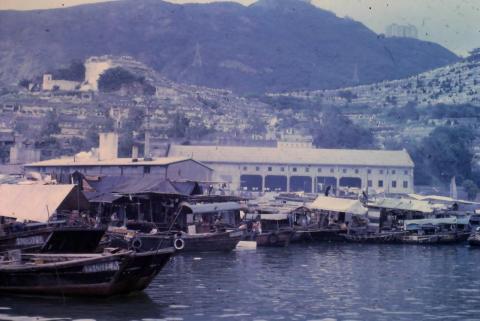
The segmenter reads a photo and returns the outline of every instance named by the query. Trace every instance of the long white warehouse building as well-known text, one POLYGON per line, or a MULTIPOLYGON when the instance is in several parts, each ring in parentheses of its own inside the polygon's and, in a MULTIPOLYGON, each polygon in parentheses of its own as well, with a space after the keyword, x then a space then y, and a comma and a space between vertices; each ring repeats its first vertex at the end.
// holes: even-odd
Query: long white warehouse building
POLYGON ((402 194, 413 193, 413 175, 414 164, 407 151, 323 149, 279 143, 277 147, 202 146, 182 145, 171 145, 168 152, 168 157, 187 157, 201 162, 214 169, 213 176, 214 180, 228 183, 233 190, 254 191, 323 192, 327 186, 331 186, 334 192, 342 188, 359 188, 373 190, 390 194, 402 194))

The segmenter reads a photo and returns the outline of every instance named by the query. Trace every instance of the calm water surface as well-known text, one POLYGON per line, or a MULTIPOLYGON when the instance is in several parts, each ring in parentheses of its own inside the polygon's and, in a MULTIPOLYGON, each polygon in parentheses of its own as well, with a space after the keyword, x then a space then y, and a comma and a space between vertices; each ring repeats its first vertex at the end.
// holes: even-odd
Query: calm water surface
POLYGON ((0 320, 210 320, 460 320, 480 320, 480 249, 473 249, 463 245, 437 247, 390 245, 317 244, 308 246, 294 245, 284 249, 241 250, 228 253, 211 253, 176 256, 144 293, 108 299, 74 299, 26 297, 0 297, 0 320))

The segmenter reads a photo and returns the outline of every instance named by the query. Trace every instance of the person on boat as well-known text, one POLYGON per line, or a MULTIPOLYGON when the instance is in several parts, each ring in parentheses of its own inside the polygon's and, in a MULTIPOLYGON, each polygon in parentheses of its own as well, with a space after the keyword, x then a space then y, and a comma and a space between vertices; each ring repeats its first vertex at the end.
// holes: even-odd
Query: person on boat
POLYGON ((220 215, 216 216, 214 223, 214 227, 216 232, 219 232, 221 230, 222 226, 222 217, 223 216, 220 215))
POLYGON ((260 219, 257 218, 253 224, 252 228, 253 230, 252 236, 252 240, 255 240, 256 236, 261 234, 262 232, 261 222, 260 219))

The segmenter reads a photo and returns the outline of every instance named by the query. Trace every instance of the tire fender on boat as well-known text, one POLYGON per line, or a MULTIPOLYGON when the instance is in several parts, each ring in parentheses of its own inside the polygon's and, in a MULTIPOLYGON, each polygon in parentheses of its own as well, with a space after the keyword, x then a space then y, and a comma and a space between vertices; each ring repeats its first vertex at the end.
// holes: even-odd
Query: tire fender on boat
POLYGON ((275 234, 271 234, 268 236, 268 240, 269 244, 275 244, 279 241, 279 237, 275 234))
POLYGON ((185 241, 181 238, 175 238, 174 242, 173 244, 175 249, 178 250, 182 250, 185 246, 185 241))
POLYGON ((142 245, 142 241, 141 239, 136 237, 132 240, 131 245, 133 249, 137 250, 141 249, 141 248, 143 244, 142 245))

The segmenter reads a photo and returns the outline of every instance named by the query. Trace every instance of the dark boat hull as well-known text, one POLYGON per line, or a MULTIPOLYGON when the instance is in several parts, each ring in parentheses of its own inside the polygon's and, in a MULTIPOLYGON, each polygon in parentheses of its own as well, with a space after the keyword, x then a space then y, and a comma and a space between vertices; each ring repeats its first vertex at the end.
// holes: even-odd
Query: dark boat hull
POLYGON ((176 247, 177 254, 184 252, 229 251, 236 247, 244 232, 236 231, 227 231, 225 232, 193 234, 184 234, 173 233, 167 234, 137 234, 132 238, 127 240, 123 234, 108 233, 109 237, 109 246, 135 250, 138 252, 152 251, 167 247, 171 247, 175 245, 175 239, 180 238, 183 242, 183 247, 176 247))
POLYGON ((148 234, 142 233, 138 233, 133 237, 126 237, 126 233, 115 233, 109 232, 105 235, 107 235, 106 246, 110 247, 128 249, 134 250, 137 252, 145 252, 154 251, 165 248, 173 246, 173 236, 165 235, 148 234))
POLYGON ((473 234, 468 237, 468 241, 469 245, 477 247, 477 246, 480 247, 480 234, 474 233, 476 234, 473 234))
POLYGON ((267 232, 256 236, 255 239, 257 243, 257 246, 262 247, 285 247, 289 245, 295 232, 293 231, 276 231, 274 232, 267 232))
POLYGON ((78 260, 55 265, 44 266, 40 264, 36 266, 21 266, 17 268, 0 266, 0 293, 8 293, 44 295, 81 296, 95 296, 104 297, 140 291, 146 288, 169 260, 174 251, 173 249, 165 249, 156 252, 136 253, 130 252, 97 257, 92 259, 78 260))
POLYGON ((327 229, 307 229, 305 230, 295 230, 295 234, 293 236, 291 241, 292 243, 297 242, 323 242, 342 241, 344 240, 343 236, 346 232, 341 230, 327 229))
POLYGON ((402 232, 400 233, 389 233, 367 234, 344 234, 343 237, 345 241, 353 243, 371 243, 375 244, 390 243, 399 243, 399 238, 406 233, 402 232))
POLYGON ((182 235, 181 238, 184 242, 184 248, 178 250, 179 253, 186 252, 194 252, 217 251, 230 251, 234 249, 237 245, 241 239, 243 234, 241 231, 228 231, 226 232, 210 233, 193 235, 185 234, 182 235))
POLYGON ((423 245, 432 244, 432 245, 439 244, 456 244, 465 242, 468 239, 469 235, 468 233, 452 233, 450 234, 424 235, 419 236, 415 235, 410 235, 404 236, 399 238, 399 242, 406 244, 425 244, 423 245))
POLYGON ((40 249, 43 245, 54 229, 53 227, 48 227, 46 228, 12 233, 8 235, 0 237, 0 252, 16 249, 27 250, 35 251, 40 249))

